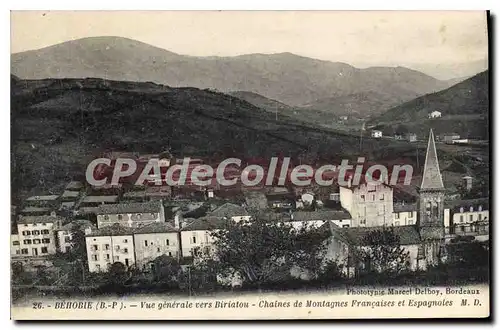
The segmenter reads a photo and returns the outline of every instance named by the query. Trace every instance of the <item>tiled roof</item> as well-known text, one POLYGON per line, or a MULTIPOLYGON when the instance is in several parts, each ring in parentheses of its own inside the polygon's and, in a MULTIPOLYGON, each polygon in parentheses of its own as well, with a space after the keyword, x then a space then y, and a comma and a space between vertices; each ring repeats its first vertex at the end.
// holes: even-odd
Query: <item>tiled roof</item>
POLYGON ((32 196, 27 198, 26 200, 29 201, 53 201, 57 200, 59 196, 57 195, 45 195, 43 196, 32 196))
POLYGON ((18 224, 24 224, 43 223, 55 223, 55 222, 60 220, 61 222, 64 218, 57 216, 43 215, 41 216, 19 216, 18 220, 17 221, 18 224))
POLYGON ((394 207, 394 212, 410 212, 417 211, 418 209, 418 204, 416 203, 412 203, 408 204, 394 204, 393 209, 394 207))
POLYGON ((165 223, 153 223, 149 225, 137 228, 134 232, 136 234, 160 233, 174 233, 179 231, 175 228, 169 223, 163 222, 165 223))
POLYGON ((210 213, 209 215, 215 217, 225 217, 230 218, 234 216, 244 216, 248 215, 248 212, 241 206, 230 203, 225 203, 210 213))
POLYGON ((65 190, 61 196, 61 198, 74 198, 78 197, 80 193, 79 191, 75 191, 65 190))
POLYGON ((444 207, 450 209, 454 211, 458 211, 462 206, 464 209, 464 211, 468 211, 468 210, 471 206, 474 207, 474 211, 477 211, 477 207, 481 205, 483 210, 488 210, 489 208, 489 198, 477 198, 479 199, 460 200, 462 199, 454 200, 446 200, 445 203, 444 207))
POLYGON ((118 224, 112 224, 114 225, 102 228, 92 231, 92 233, 85 236, 93 237, 96 236, 122 236, 133 235, 134 231, 134 229, 132 228, 124 227, 118 224))
POLYGON ((25 214, 28 213, 49 213, 54 209, 47 207, 26 207, 20 211, 20 212, 25 214))
MULTIPOLYGON (((399 236, 401 245, 407 245, 418 244, 422 241, 417 227, 413 225, 409 226, 397 226, 393 227, 395 235, 399 236)), ((384 227, 351 227, 347 228, 340 228, 350 239, 355 245, 361 244, 363 240, 370 232, 382 229, 384 227)))
POLYGON ((327 220, 334 220, 351 219, 351 215, 346 211, 340 211, 322 210, 324 211, 304 212, 297 212, 293 213, 293 221, 300 221, 327 220))
MULTIPOLYGON (((230 220, 224 219, 217 217, 208 216, 206 217, 195 219, 180 229, 183 231, 207 230, 222 229, 230 220)), ((184 219, 187 221, 188 219, 184 219)))
POLYGON ((108 202, 112 203, 118 201, 118 196, 111 196, 108 195, 104 196, 86 196, 82 201, 82 203, 97 203, 108 202))
POLYGON ((137 203, 125 203, 105 205, 100 205, 98 208, 97 214, 115 214, 138 213, 155 213, 160 211, 161 205, 161 201, 149 201, 151 202, 137 203))

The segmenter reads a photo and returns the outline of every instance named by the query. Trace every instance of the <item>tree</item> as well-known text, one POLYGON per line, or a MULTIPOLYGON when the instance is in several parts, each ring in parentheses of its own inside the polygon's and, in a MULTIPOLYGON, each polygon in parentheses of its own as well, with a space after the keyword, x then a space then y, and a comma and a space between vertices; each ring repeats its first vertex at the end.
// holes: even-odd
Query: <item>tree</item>
POLYGON ((73 226, 71 230, 71 256, 73 260, 78 260, 87 261, 87 250, 86 246, 85 233, 82 228, 77 226, 73 226))
POLYGON ((217 263, 222 276, 230 276, 239 275, 245 283, 258 286, 266 282, 273 281, 279 276, 288 277, 293 266, 312 268, 316 261, 316 254, 320 249, 326 237, 313 230, 304 226, 300 229, 295 229, 290 223, 280 223, 268 220, 256 213, 252 216, 252 220, 235 222, 229 222, 225 228, 212 233, 215 243, 215 252, 214 259, 217 263))
POLYGON ((109 266, 108 275, 109 280, 113 283, 118 284, 123 284, 127 278, 127 272, 126 267, 123 263, 119 262, 115 262, 109 266))
POLYGON ((164 255, 158 257, 153 260, 153 273, 156 281, 171 282, 176 280, 181 267, 175 258, 164 255))
POLYGON ((378 229, 370 232, 361 239, 361 249, 360 253, 366 270, 369 272, 375 272, 389 274, 397 274, 409 268, 409 252, 400 246, 400 237, 394 233, 394 227, 385 227, 382 229, 378 229))

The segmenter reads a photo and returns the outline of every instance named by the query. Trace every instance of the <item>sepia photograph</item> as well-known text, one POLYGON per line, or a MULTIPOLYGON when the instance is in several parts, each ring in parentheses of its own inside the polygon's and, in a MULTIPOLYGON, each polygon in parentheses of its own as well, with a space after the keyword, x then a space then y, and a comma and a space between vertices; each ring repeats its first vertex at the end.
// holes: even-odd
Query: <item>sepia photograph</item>
POLYGON ((10 143, 11 175, 10 260, 11 318, 15 320, 155 320, 430 319, 490 318, 490 138, 491 134, 489 53, 492 22, 489 11, 10 11, 10 143))

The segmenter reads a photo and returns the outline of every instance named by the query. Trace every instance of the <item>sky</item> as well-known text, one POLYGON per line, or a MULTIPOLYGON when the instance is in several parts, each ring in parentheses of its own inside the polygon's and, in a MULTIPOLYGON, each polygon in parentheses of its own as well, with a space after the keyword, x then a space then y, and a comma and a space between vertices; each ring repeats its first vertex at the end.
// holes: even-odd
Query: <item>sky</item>
POLYGON ((137 40, 181 54, 196 56, 231 56, 252 53, 273 53, 288 52, 319 59, 344 62, 360 67, 375 65, 397 65, 447 63, 462 63, 484 59, 487 55, 487 36, 486 13, 478 11, 427 11, 405 12, 363 11, 349 12, 327 11, 269 11, 231 12, 211 11, 207 12, 165 11, 93 11, 12 11, 11 16, 11 53, 41 48, 73 39, 96 36, 121 36, 137 40))

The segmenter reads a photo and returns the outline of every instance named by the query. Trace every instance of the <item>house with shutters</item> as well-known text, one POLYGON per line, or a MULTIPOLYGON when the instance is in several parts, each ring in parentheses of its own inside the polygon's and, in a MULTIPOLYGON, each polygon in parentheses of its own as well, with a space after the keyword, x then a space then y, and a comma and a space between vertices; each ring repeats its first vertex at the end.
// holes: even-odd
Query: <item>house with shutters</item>
POLYGON ((50 215, 34 216, 19 216, 17 220, 17 234, 11 235, 11 248, 12 256, 19 257, 30 257, 35 258, 44 257, 56 253, 56 237, 55 232, 62 224, 64 218, 57 216, 54 212, 50 215))
POLYGON ((85 237, 86 242, 88 267, 90 272, 106 272, 112 263, 119 262, 123 264, 128 268, 135 266, 136 259, 135 258, 133 228, 121 226, 120 224, 114 224, 93 231, 85 237))
POLYGON ((134 248, 137 267, 141 270, 147 270, 151 268, 155 259, 161 256, 165 256, 173 258, 178 261, 181 256, 181 252, 180 235, 179 230, 169 223, 165 222, 161 223, 152 223, 134 230, 134 248))

